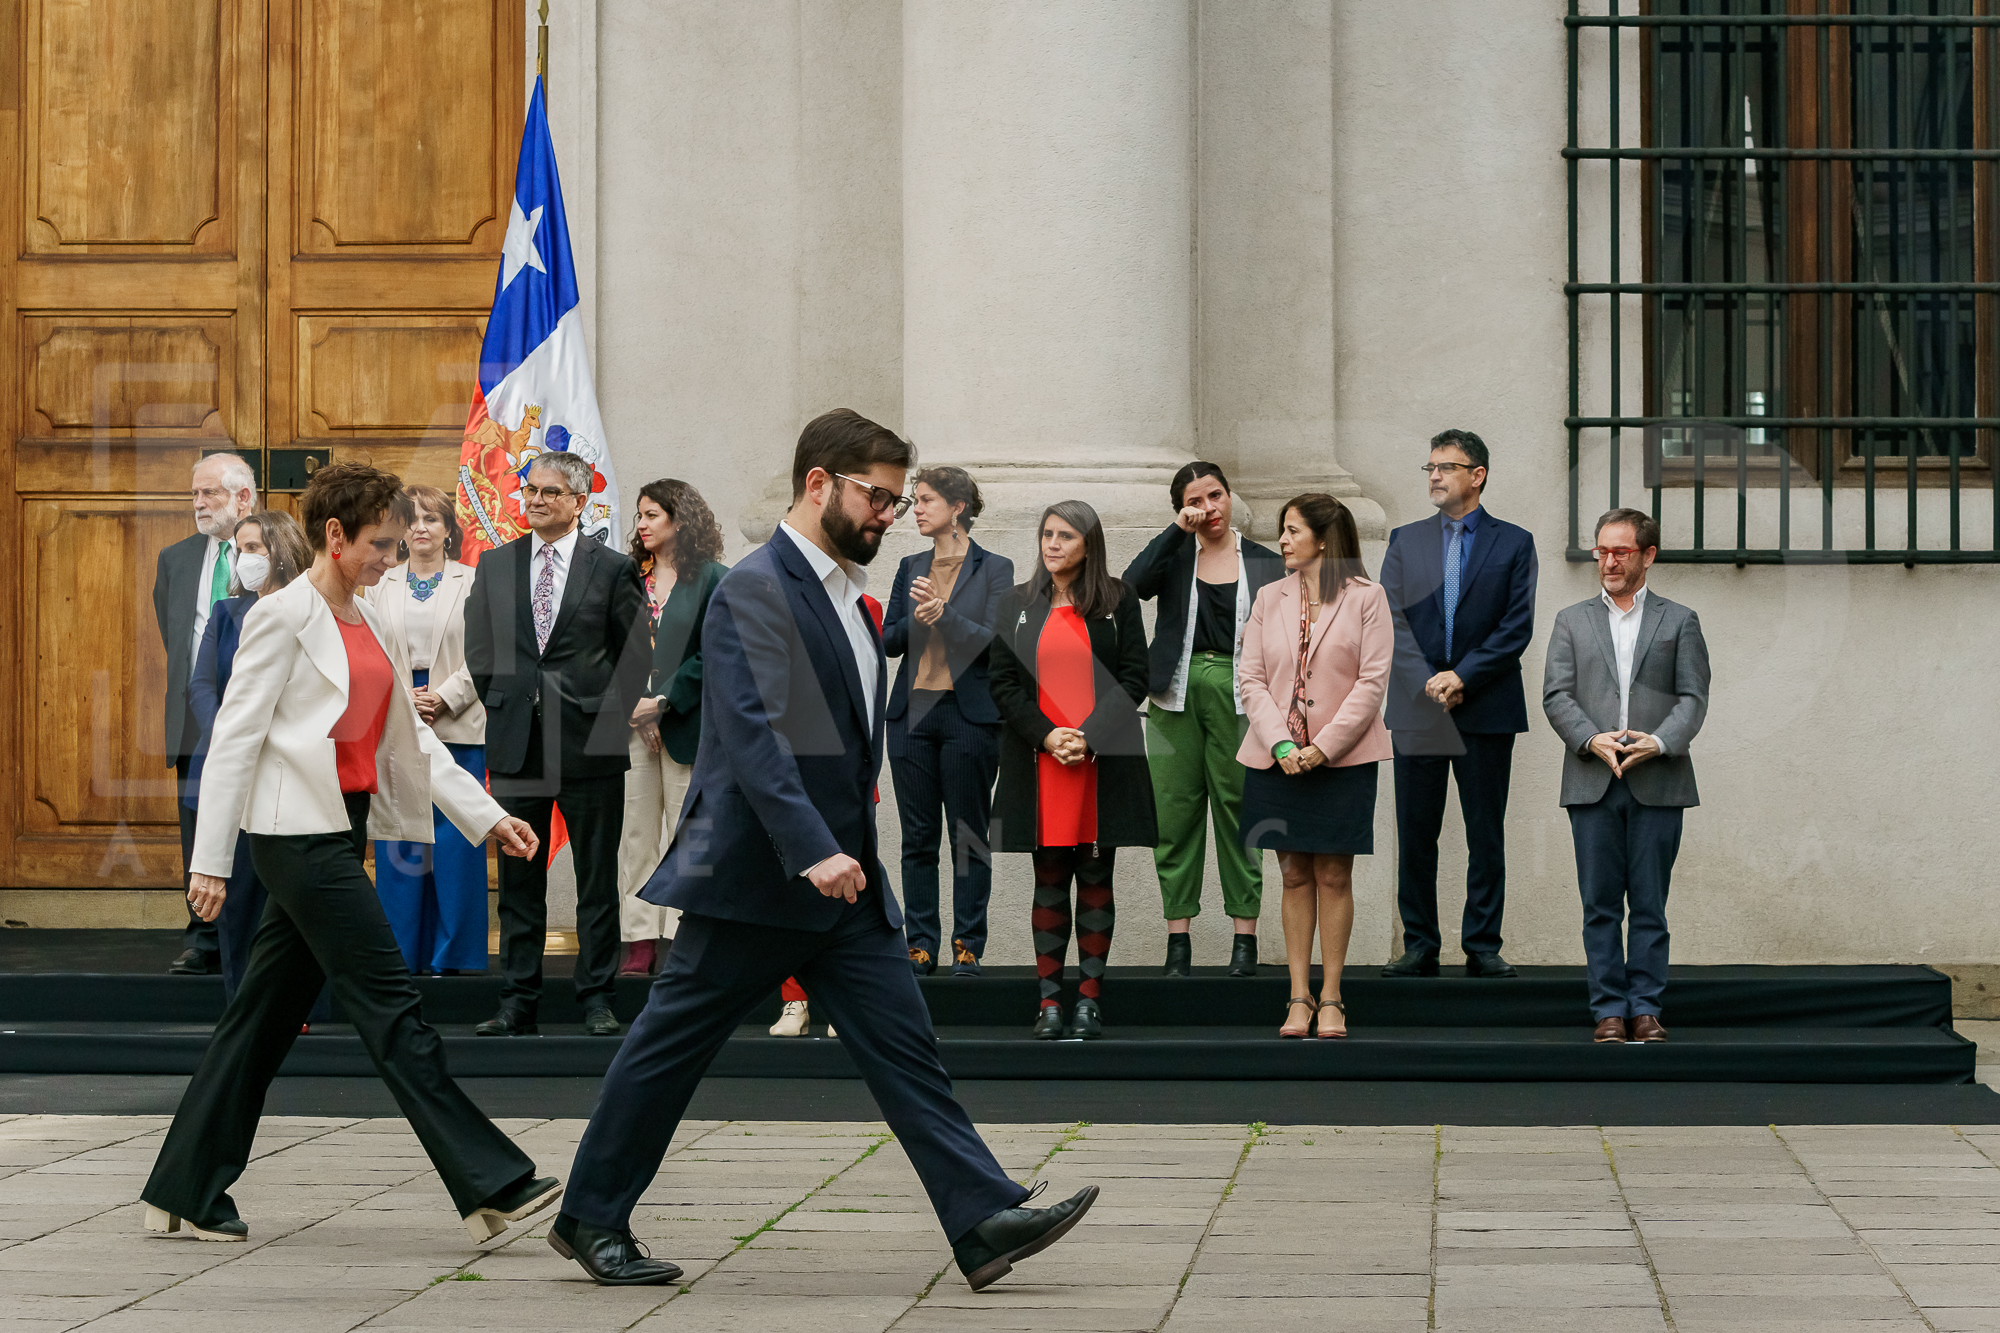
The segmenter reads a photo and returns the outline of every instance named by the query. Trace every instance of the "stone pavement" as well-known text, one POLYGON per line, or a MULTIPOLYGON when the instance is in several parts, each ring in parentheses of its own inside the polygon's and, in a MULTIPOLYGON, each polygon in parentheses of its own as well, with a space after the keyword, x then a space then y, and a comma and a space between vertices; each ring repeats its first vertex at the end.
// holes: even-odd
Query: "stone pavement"
MULTIPOLYGON (((0 1120, 0 1330, 135 1333, 453 1329, 959 1333, 1130 1330, 1247 1333, 1479 1330, 1815 1333, 2000 1330, 2000 1127, 1525 1129, 1064 1125, 991 1127, 988 1138, 1011 1173, 1049 1182, 1051 1198, 1099 1182, 1104 1198, 1071 1237, 980 1296, 962 1286, 906 1158, 880 1124, 689 1123, 635 1219, 635 1230, 688 1271, 680 1288, 596 1289, 548 1249, 537 1226, 472 1250, 418 1146, 402 1121, 270 1118, 236 1197, 253 1230, 249 1245, 143 1234, 136 1197, 166 1126, 163 1117, 24 1116, 0 1120)), ((581 1121, 503 1121, 544 1169, 566 1172, 581 1121)))

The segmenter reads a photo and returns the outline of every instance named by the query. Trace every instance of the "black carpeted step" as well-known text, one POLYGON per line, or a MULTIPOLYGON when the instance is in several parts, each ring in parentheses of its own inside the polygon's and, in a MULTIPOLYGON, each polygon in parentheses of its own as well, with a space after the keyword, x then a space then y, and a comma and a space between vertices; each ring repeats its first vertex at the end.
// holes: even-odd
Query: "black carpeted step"
MULTIPOLYGON (((1947 976, 1923 965, 1776 966, 1674 966, 1666 998, 1667 1021, 1673 1026, 1854 1028, 1943 1025, 1950 1020, 1951 986, 1947 976)), ((1587 987, 1581 967, 1524 967, 1516 980, 1474 980, 1452 967, 1436 978, 1385 980, 1376 968, 1356 967, 1343 980, 1343 993, 1358 1021, 1374 1026, 1495 1028, 1560 1027, 1587 1022, 1587 987)), ((114 973, 16 973, 0 973, 0 1021, 84 1020, 213 1023, 223 1006, 220 978, 114 973)), ((1153 968, 1111 968, 1106 978, 1106 1013, 1124 1027, 1259 1027, 1281 1023, 1290 986, 1280 970, 1267 966, 1257 979, 1229 978, 1221 967, 1200 969, 1192 979, 1166 979, 1153 968)), ((982 978, 930 977, 919 985, 938 1027, 1008 1025, 1033 1018, 1039 988, 1031 968, 993 968, 982 978)), ((488 976, 418 979, 427 1020, 444 1025, 478 1023, 497 1011, 501 980, 488 976)), ((551 977, 546 986, 540 1018, 555 1025, 582 1021, 570 980, 551 977)), ((638 1013, 650 984, 646 977, 619 978, 615 1007, 626 1018, 638 1013)), ((779 1003, 775 990, 751 1017, 766 1024, 774 1020, 779 1003)))
MULTIPOLYGON (((944 1027, 938 1031, 940 1056, 954 1079, 1169 1080, 1196 1071, 1209 1080, 1369 1080, 1617 1082, 1962 1083, 1973 1078, 1975 1045, 1943 1028, 1675 1027, 1669 1043, 1598 1046, 1585 1025, 1502 1028, 1357 1026, 1349 1040, 1279 1041, 1273 1028, 1126 1026, 1097 1041, 1038 1042, 1019 1024, 1000 1027, 944 1027)), ((172 1074, 192 1072, 208 1042, 201 1025, 14 1022, 0 1033, 0 1073, 172 1074)), ((459 1077, 601 1076, 619 1046, 618 1039, 588 1037, 546 1026, 546 1036, 480 1040, 463 1027, 442 1028, 451 1070, 459 1077)), ((854 1078, 858 1071, 839 1040, 771 1038, 759 1027, 744 1027, 726 1046, 709 1072, 724 1078, 854 1078)), ((324 1027, 296 1042, 282 1070, 285 1075, 356 1076, 372 1073, 372 1064, 350 1028, 324 1027)))

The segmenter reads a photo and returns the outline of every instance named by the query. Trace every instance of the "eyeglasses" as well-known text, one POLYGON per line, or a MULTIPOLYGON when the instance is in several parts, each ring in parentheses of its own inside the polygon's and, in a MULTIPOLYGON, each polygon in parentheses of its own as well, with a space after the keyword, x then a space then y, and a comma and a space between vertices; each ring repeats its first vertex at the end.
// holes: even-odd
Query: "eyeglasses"
POLYGON ((1420 471, 1427 475, 1435 473, 1442 474, 1448 477, 1459 470, 1471 470, 1474 465, 1451 463, 1428 463, 1420 466, 1420 471))
POLYGON ((906 514, 915 501, 913 496, 899 495, 889 490, 843 474, 832 474, 836 479, 849 482, 868 491, 867 501, 875 513, 893 512, 893 517, 899 519, 906 514))
POLYGON ((562 487, 540 487, 524 484, 520 488, 520 493, 523 497, 531 499, 536 497, 552 500, 576 494, 562 487))
POLYGON ((1631 547, 1593 547, 1590 554, 1600 562, 1606 559, 1614 559, 1620 561, 1628 559, 1641 553, 1641 548, 1631 547))

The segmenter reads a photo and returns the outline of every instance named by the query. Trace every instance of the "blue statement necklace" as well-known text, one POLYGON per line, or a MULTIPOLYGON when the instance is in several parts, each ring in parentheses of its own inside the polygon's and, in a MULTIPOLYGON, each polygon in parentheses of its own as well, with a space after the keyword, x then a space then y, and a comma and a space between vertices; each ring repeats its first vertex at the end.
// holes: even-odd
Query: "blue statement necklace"
POLYGON ((413 599, 420 602, 428 600, 440 587, 445 571, 441 570, 427 578, 418 577, 413 573, 406 576, 413 599))

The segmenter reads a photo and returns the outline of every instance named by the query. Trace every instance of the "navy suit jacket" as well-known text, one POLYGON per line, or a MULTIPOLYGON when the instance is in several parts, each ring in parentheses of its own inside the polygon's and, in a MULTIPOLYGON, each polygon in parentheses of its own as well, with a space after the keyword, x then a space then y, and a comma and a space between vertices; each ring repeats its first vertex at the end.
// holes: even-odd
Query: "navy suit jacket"
POLYGON ((197 809, 200 779, 214 720, 231 675, 244 619, 259 598, 254 592, 214 602, 187 686, 187 703, 199 729, 182 803, 189 809, 197 809))
POLYGON ((850 640, 820 580, 790 538, 780 532, 729 571, 716 586, 702 628, 703 671, 700 742, 680 820, 667 855, 639 895, 650 902, 705 916, 796 930, 831 930, 847 904, 822 895, 802 875, 830 855, 843 852, 859 861, 879 902, 891 929, 902 927, 902 915, 879 857, 874 794, 883 756, 885 671, 878 641, 874 664, 876 705, 869 716, 850 640))
POLYGON ((943 612, 935 626, 925 626, 914 618, 910 587, 915 578, 929 576, 935 551, 924 551, 902 559, 884 612, 883 643, 886 655, 902 657, 887 707, 889 754, 901 756, 912 677, 934 632, 944 637, 957 707, 968 722, 997 725, 1001 719, 990 692, 989 654, 1001 600, 1011 588, 1014 578, 1012 562, 971 541, 943 612))
POLYGON ((1519 661, 1532 638, 1538 562, 1531 533, 1483 509, 1461 582, 1450 657, 1445 654, 1442 595, 1444 576, 1442 514, 1393 530, 1383 561, 1380 580, 1390 602, 1395 632, 1395 649, 1386 703, 1386 724, 1392 731, 1490 734, 1526 732, 1528 725, 1519 661), (1465 686, 1463 702, 1449 712, 1423 693, 1433 675, 1448 669, 1457 672, 1465 686))

